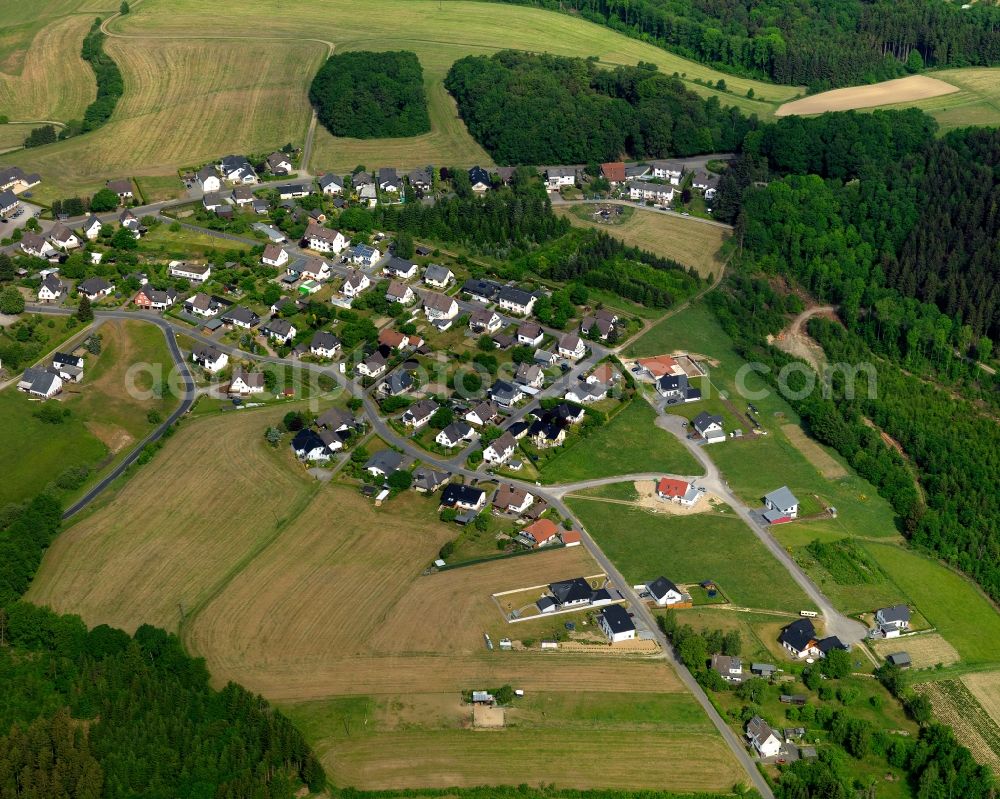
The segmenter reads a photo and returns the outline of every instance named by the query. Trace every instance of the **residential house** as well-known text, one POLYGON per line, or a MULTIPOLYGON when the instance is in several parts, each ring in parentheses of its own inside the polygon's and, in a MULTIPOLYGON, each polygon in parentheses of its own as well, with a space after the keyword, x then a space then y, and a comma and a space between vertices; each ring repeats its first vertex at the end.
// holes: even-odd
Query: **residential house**
POLYGON ((310 344, 310 353, 315 356, 323 358, 331 359, 335 357, 341 348, 341 343, 334 334, 324 331, 319 331, 314 334, 310 344))
POLYGON ((489 402, 481 402, 466 412, 464 419, 471 424, 477 426, 484 426, 491 423, 498 418, 499 414, 497 406, 489 402))
POLYGON ((581 322, 580 328, 582 335, 589 335, 592 329, 596 329, 600 340, 605 341, 614 333, 619 319, 618 313, 603 308, 598 310, 592 315, 588 315, 583 318, 581 322))
POLYGON ((574 360, 578 360, 584 357, 586 353, 586 347, 583 341, 576 333, 566 333, 560 339, 558 345, 558 352, 561 357, 574 360))
POLYGON ((657 391, 667 400, 667 404, 673 404, 699 401, 702 396, 701 389, 690 385, 689 380, 686 374, 664 374, 656 383, 657 391))
POLYGON ((387 300, 405 305, 412 303, 415 299, 415 295, 413 291, 408 285, 397 280, 391 280, 388 287, 385 295, 387 300))
POLYGON ((225 201, 221 192, 209 192, 204 194, 202 201, 203 207, 210 212, 217 213, 225 207, 225 201))
POLYGON ((264 373, 260 372, 249 372, 242 367, 237 366, 233 371, 228 392, 232 395, 246 395, 263 393, 265 389, 264 373))
POLYGON ((115 291, 115 286, 103 278, 99 277, 94 277, 81 281, 76 287, 78 294, 88 297, 89 301, 94 302, 103 297, 109 296, 115 291))
POLYGON ((711 669, 717 673, 725 680, 732 683, 741 683, 744 678, 743 666, 741 658, 717 653, 712 655, 711 660, 711 669))
POLYGON ((321 428, 334 432, 346 432, 357 429, 359 422, 347 411, 335 407, 329 409, 318 416, 315 423, 321 428))
POLYGON ((338 231, 329 229, 311 220, 303 237, 307 247, 320 252, 332 252, 339 255, 348 245, 348 239, 338 231))
POLYGON ((449 481, 452 475, 448 472, 437 471, 426 467, 420 467, 413 472, 413 487, 416 492, 430 494, 434 492, 449 481))
POLYGON ((61 352, 58 352, 53 355, 52 362, 54 368, 59 369, 67 366, 76 368, 82 371, 85 362, 83 357, 61 352))
POLYGON ((230 155, 223 158, 219 164, 219 169, 222 175, 225 180, 234 183, 255 184, 259 181, 256 173, 246 156, 230 155))
POLYGON ((84 373, 84 358, 62 353, 58 353, 53 356, 51 371, 58 375, 63 382, 79 382, 83 379, 84 373))
POLYGON ((567 435, 566 424, 548 411, 530 425, 527 433, 536 447, 540 449, 544 449, 562 445, 567 435))
POLYGON ((456 301, 452 297, 442 294, 434 292, 426 292, 423 297, 423 306, 425 315, 429 321, 443 320, 452 319, 458 315, 459 311, 459 307, 456 301))
POLYGON ((275 175, 288 175, 293 171, 294 167, 290 157, 284 153, 276 151, 267 157, 266 162, 268 170, 275 175))
POLYGON ((310 428, 304 428, 299 430, 293 438, 291 444, 293 451, 299 460, 310 462, 325 462, 330 460, 331 450, 318 432, 310 428))
POLYGON ((782 487, 765 495, 763 499, 766 510, 762 516, 771 524, 790 521, 797 518, 799 502, 786 485, 782 487))
POLYGON ((401 421, 405 426, 416 429, 419 429, 426 425, 434 414, 440 407, 437 402, 429 399, 424 399, 409 407, 401 416, 401 421))
POLYGON ((61 392, 63 382, 57 371, 39 368, 30 368, 25 370, 17 386, 19 390, 34 396, 46 399, 50 398, 61 392))
POLYGON ((876 631, 882 638, 892 638, 897 637, 904 631, 908 630, 910 626, 911 614, 907 605, 901 604, 879 609, 875 612, 876 631))
POLYGON ((524 392, 518 385, 502 380, 497 380, 489 390, 489 395, 492 400, 500 406, 509 408, 524 398, 524 392))
POLYGON ((441 499, 441 506, 470 511, 479 511, 483 509, 486 503, 486 492, 473 486, 451 483, 444 488, 441 499))
POLYGON ((667 180, 674 185, 678 185, 685 170, 684 166, 681 162, 659 160, 653 162, 651 166, 652 177, 659 179, 667 180))
POLYGON ((57 223, 51 230, 49 234, 49 239, 56 248, 66 251, 78 248, 82 245, 80 238, 72 231, 67 227, 61 223, 57 223))
POLYGON ((359 374, 371 378, 375 378, 384 373, 387 367, 387 361, 380 353, 376 352, 357 365, 356 369, 359 374))
POLYGON ((370 207, 374 207, 378 201, 378 195, 376 186, 372 185, 363 185, 358 192, 359 200, 361 203, 370 207))
POLYGON ((168 264, 168 274, 172 277, 177 278, 186 279, 194 283, 201 283, 207 281, 211 276, 212 269, 210 265, 189 264, 181 261, 173 261, 168 264))
POLYGON ((566 391, 563 399, 580 404, 587 404, 596 402, 607 397, 608 391, 608 386, 600 383, 592 383, 583 381, 578 383, 566 391))
POLYGON ((371 286, 371 282, 367 275, 363 272, 359 270, 349 270, 347 276, 341 289, 341 293, 346 297, 352 299, 371 286))
POLYGON ((520 324, 517 329, 516 334, 517 344, 535 347, 540 345, 544 337, 543 331, 540 325, 532 321, 525 321, 520 324))
POLYGON ((530 314, 535 304, 536 298, 533 294, 513 287, 505 287, 499 292, 498 299, 498 304, 501 309, 523 316, 530 314))
POLYGON ((134 198, 134 187, 131 179, 117 179, 107 181, 106 187, 117 195, 121 204, 131 202, 134 198))
POLYGON ((396 451, 389 449, 385 449, 377 452, 372 455, 366 463, 364 468, 372 475, 378 477, 387 477, 401 468, 404 462, 404 456, 396 451))
MULTIPOLYGON (((254 198, 250 204, 253 211, 258 215, 264 215, 268 213, 270 209, 270 204, 268 200, 263 198, 254 198)), ((285 240, 283 236, 281 240, 285 240)))
POLYGON ((295 275, 300 279, 316 281, 324 281, 330 278, 332 274, 330 265, 325 261, 320 258, 314 257, 308 257, 303 260, 299 260, 294 263, 288 265, 286 271, 288 275, 295 275))
POLYGON ((524 489, 515 487, 508 483, 501 483, 495 493, 492 502, 494 510, 498 512, 518 515, 524 512, 534 501, 534 496, 524 489))
POLYGON ((471 187, 474 192, 483 192, 488 190, 491 186, 491 181, 488 172, 480 166, 476 165, 468 170, 468 175, 471 187))
POLYGON ((814 626, 810 619, 804 618, 795 621, 785 627, 780 634, 778 640, 781 645, 795 657, 800 659, 810 656, 819 656, 818 641, 814 626))
POLYGON ((516 383, 537 389, 542 387, 544 379, 544 374, 541 368, 536 364, 531 364, 523 363, 518 365, 514 378, 516 383))
POLYGON ((369 187, 375 188, 375 180, 371 173, 364 171, 360 171, 351 176, 352 185, 355 190, 359 192, 362 188, 369 187))
POLYGON ((328 173, 320 177, 318 183, 322 194, 327 195, 338 195, 343 193, 344 187, 344 181, 340 176, 328 173))
POLYGON ((310 183, 306 182, 289 184, 278 187, 277 191, 280 199, 285 200, 300 198, 308 196, 312 193, 312 187, 310 183))
POLYGON ((635 639, 637 634, 635 626, 627 611, 620 605, 609 605, 601 610, 598 617, 599 625, 611 644, 635 639))
POLYGON ((198 364, 209 373, 215 373, 223 369, 228 365, 229 357, 226 353, 222 352, 211 346, 205 346, 192 351, 192 361, 198 364))
POLYGON ((444 290, 454 279, 454 273, 447 267, 431 263, 426 267, 423 278, 424 283, 430 286, 444 290))
POLYGON ((496 300, 503 286, 493 281, 478 279, 470 279, 464 282, 461 291, 468 295, 471 300, 485 304, 488 304, 496 300))
POLYGON ((402 280, 411 280, 417 276, 419 269, 417 264, 395 256, 391 256, 383 268, 383 273, 388 276, 402 280))
POLYGON ((576 182, 576 169, 573 167, 551 167, 546 170, 546 187, 550 190, 557 190, 563 187, 574 186, 576 182))
POLYGON ((25 174, 21 168, 13 166, 0 169, 0 191, 11 190, 17 194, 42 182, 38 174, 25 174))
POLYGON ((377 248, 362 244, 355 247, 351 255, 350 260, 353 264, 369 267, 373 267, 381 258, 382 254, 377 248))
MULTIPOLYGON (((596 592, 584 578, 578 577, 570 580, 558 581, 548 585, 551 601, 550 610, 593 604, 596 592)), ((538 608, 543 609, 540 603, 538 608)))
POLYGON ((415 334, 405 334, 395 330, 385 329, 379 332, 378 341, 380 345, 396 350, 401 350, 410 347, 418 347, 423 344, 423 340, 415 334))
POLYGON ((626 165, 625 170, 625 178, 627 182, 636 180, 640 180, 648 178, 651 176, 651 171, 649 165, 645 164, 637 164, 633 165, 626 165))
POLYGON ((378 187, 381 191, 398 194, 402 191, 403 186, 402 179, 398 176, 395 168, 387 167, 381 167, 378 171, 378 187))
POLYGON ((626 178, 626 170, 624 162, 610 162, 601 164, 601 176, 612 186, 616 186, 625 182, 626 178))
POLYGON ((141 308, 153 310, 163 310, 173 305, 178 297, 177 292, 172 287, 165 290, 157 290, 147 283, 141 287, 134 297, 133 301, 135 305, 141 308))
POLYGON ((435 438, 436 443, 444 447, 451 449, 459 445, 472 439, 474 434, 473 428, 467 423, 463 421, 455 421, 440 431, 435 438))
POLYGON ((131 210, 125 209, 119 216, 119 222, 120 226, 129 230, 136 234, 137 239, 142 231, 141 222, 131 210))
POLYGON ((263 264, 274 267, 281 267, 288 263, 289 259, 289 254, 285 248, 278 244, 270 243, 265 246, 261 260, 263 264))
POLYGON ((675 375, 679 376, 685 374, 683 368, 670 356, 663 355, 646 358, 638 359, 637 363, 645 374, 656 380, 667 374, 675 375))
POLYGON ((634 181, 629 184, 629 199, 637 201, 651 201, 663 204, 672 202, 674 194, 674 188, 670 185, 666 184, 652 183, 641 181, 634 181))
POLYGON ((646 584, 646 589, 657 606, 662 607, 668 607, 681 604, 690 599, 683 594, 675 584, 664 576, 660 576, 651 583, 646 584))
POLYGON ((520 541, 531 548, 539 548, 559 542, 559 528, 554 522, 546 518, 542 518, 523 528, 518 536, 520 541))
POLYGON ((657 482, 656 490, 657 496, 663 500, 667 500, 685 507, 693 507, 699 500, 703 493, 692 484, 682 480, 671 478, 662 478, 657 482))
POLYGON ((95 216, 91 215, 82 225, 82 230, 84 235, 88 240, 93 241, 98 238, 103 227, 103 223, 95 216))
POLYGON ((746 738, 761 758, 769 758, 777 756, 781 751, 782 744, 781 740, 767 723, 760 716, 754 716, 746 725, 746 738))
POLYGON ((59 301, 63 298, 66 288, 65 284, 60 280, 56 274, 50 273, 41 282, 37 295, 39 302, 48 303, 59 301))
POLYGON ((505 433, 484 448, 483 455, 485 461, 490 464, 503 464, 512 456, 515 451, 517 446, 516 442, 509 433, 505 433))
POLYGON ((214 166, 210 165, 205 165, 196 175, 197 182, 203 193, 216 192, 221 189, 221 180, 214 166))
POLYGON ((249 330, 257 326, 260 322, 260 317, 254 312, 242 306, 232 306, 223 313, 220 318, 223 323, 233 327, 249 330))
POLYGON ((692 420, 692 426, 705 441, 710 444, 725 441, 726 437, 723 427, 723 418, 719 415, 713 415, 703 411, 692 420))
POLYGON ((47 259, 54 255, 56 251, 42 236, 31 232, 24 232, 20 244, 20 248, 25 254, 40 258, 47 259))
POLYGON ((296 328, 291 323, 284 319, 276 318, 272 318, 262 326, 261 331, 264 335, 287 346, 295 337, 297 333, 296 328))
POLYGON ((503 325, 503 319, 496 313, 487 309, 481 309, 473 312, 469 318, 469 329, 475 333, 484 334, 489 334, 497 332, 503 325))
POLYGON ((417 168, 412 170, 407 174, 407 178, 412 188, 421 192, 425 192, 431 190, 433 177, 431 168, 417 168))
POLYGON ((549 418, 563 423, 572 425, 581 422, 585 417, 585 413, 584 409, 564 403, 559 403, 561 404, 546 412, 549 418))
POLYGON ((696 170, 692 180, 692 187, 702 192, 705 199, 711 201, 717 193, 719 181, 719 176, 711 174, 703 170, 696 170))
POLYGON ((587 375, 585 379, 587 383, 602 384, 610 386, 617 382, 620 376, 616 369, 608 362, 602 362, 597 366, 587 375))

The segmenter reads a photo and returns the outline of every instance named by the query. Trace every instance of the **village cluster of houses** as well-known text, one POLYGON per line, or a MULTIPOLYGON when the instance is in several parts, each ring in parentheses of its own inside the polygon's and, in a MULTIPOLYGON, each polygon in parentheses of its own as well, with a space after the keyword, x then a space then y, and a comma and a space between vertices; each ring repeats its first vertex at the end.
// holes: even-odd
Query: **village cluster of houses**
POLYGON ((14 166, 10 167, 0 167, 0 218, 8 219, 20 216, 24 211, 18 195, 39 184, 41 180, 40 175, 26 173, 19 167, 14 166))
POLYGON ((333 454, 344 449, 353 437, 365 430, 364 421, 356 418, 345 409, 331 408, 317 417, 314 424, 297 431, 291 442, 292 449, 299 460, 316 463, 328 462, 333 454))
MULTIPOLYGON (((690 170, 680 161, 658 160, 647 164, 626 164, 622 162, 608 162, 600 165, 600 175, 613 187, 627 191, 629 199, 636 201, 651 201, 661 205, 672 202, 686 176, 691 173, 691 187, 702 193, 706 200, 712 200, 717 192, 719 177, 701 169, 690 170)), ((565 166, 555 166, 544 169, 545 186, 551 191, 557 191, 564 188, 581 185, 585 182, 583 167, 565 166)))
POLYGON ((34 367, 26 369, 17 385, 17 389, 37 399, 48 399, 55 396, 61 392, 65 383, 79 383, 84 377, 84 357, 61 352, 53 354, 51 365, 44 367, 34 367))

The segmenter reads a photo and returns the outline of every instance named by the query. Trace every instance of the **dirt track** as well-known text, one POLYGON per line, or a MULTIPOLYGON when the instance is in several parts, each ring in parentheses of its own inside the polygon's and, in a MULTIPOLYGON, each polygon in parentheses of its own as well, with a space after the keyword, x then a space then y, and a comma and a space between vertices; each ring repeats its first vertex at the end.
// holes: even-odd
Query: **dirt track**
POLYGON ((932 77, 921 75, 914 75, 907 77, 870 85, 844 88, 821 93, 783 104, 776 112, 776 116, 803 115, 818 114, 829 111, 840 111, 909 102, 935 97, 959 91, 958 87, 932 77))

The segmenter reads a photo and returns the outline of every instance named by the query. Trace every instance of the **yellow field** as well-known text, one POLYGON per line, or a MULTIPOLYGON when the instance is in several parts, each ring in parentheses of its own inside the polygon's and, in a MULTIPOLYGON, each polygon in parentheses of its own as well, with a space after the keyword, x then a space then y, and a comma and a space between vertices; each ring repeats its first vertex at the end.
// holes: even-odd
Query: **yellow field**
POLYGON ((938 633, 927 633, 899 639, 892 639, 877 641, 873 643, 876 652, 883 658, 895 652, 905 651, 909 654, 914 668, 931 668, 940 663, 947 665, 957 662, 960 658, 956 649, 938 633))
POLYGON ((82 42, 93 21, 89 13, 58 18, 37 32, 28 51, 23 51, 23 61, 16 72, 9 74, 0 71, 0 110, 13 121, 30 121, 50 119, 60 121, 81 118, 87 105, 96 98, 96 82, 92 68, 80 56, 82 42))
POLYGON ((717 255, 727 235, 726 228, 698 220, 636 208, 630 218, 620 224, 606 224, 583 219, 569 207, 557 205, 554 210, 576 225, 603 230, 630 245, 648 250, 660 256, 672 259, 686 266, 695 268, 702 277, 717 275, 724 265, 717 255))
POLYGON ((829 111, 840 111, 898 104, 912 104, 918 101, 949 94, 958 91, 958 87, 941 80, 924 75, 913 75, 906 77, 874 84, 836 89, 810 96, 784 104, 776 111, 776 116, 820 114, 829 111))
MULTIPOLYGON (((931 701, 935 719, 948 725, 953 729, 959 741, 969 749, 977 761, 992 768, 995 773, 1000 774, 1000 725, 995 718, 989 714, 966 684, 966 677, 961 680, 946 680, 914 685, 915 690, 931 701)), ((997 673, 978 675, 986 679, 980 683, 980 687, 987 686, 993 690, 992 700, 995 704, 997 690, 1000 686, 997 673)))
POLYGON ((281 415, 277 412, 235 414, 221 426, 198 420, 187 423, 153 462, 141 468, 110 503, 64 532, 49 550, 27 596, 30 601, 82 616, 90 625, 106 623, 131 631, 146 621, 175 631, 183 608, 187 614, 221 585, 240 561, 276 535, 276 528, 308 494, 312 484, 269 452, 262 436, 263 429, 281 415), (262 506, 252 507, 247 498, 265 496, 270 499, 262 506))
POLYGON ((414 139, 379 141, 336 140, 321 128, 316 132, 311 170, 348 170, 358 164, 399 166, 465 164, 489 160, 467 133, 440 81, 452 62, 461 57, 511 47, 579 56, 597 55, 607 65, 655 61, 662 71, 684 73, 691 89, 764 116, 801 90, 729 76, 577 18, 532 8, 455 0, 440 3, 435 0, 341 0, 334 5, 298 0, 258 0, 234 14, 228 6, 189 0, 143 0, 130 14, 113 20, 107 50, 120 63, 127 90, 110 124, 83 138, 16 155, 16 164, 43 174, 62 176, 60 190, 43 187, 42 195, 92 190, 109 176, 169 173, 176 168, 233 151, 264 150, 289 142, 303 144, 309 120, 307 88, 329 45, 341 49, 413 49, 426 70, 432 132, 414 139), (693 82, 694 77, 714 81, 725 76, 731 95, 693 82), (755 99, 744 96, 753 87, 755 99))
POLYGON ((962 680, 966 687, 970 691, 993 721, 1000 725, 1000 672, 986 672, 984 673, 974 673, 965 675, 962 680))

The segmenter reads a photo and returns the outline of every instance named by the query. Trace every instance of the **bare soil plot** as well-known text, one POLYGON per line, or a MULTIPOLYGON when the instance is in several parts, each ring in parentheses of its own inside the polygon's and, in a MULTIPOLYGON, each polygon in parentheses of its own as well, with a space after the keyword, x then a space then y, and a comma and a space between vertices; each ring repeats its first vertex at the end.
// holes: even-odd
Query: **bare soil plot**
POLYGON ((487 706, 478 704, 473 707, 473 726, 477 728, 492 729, 504 728, 505 724, 505 713, 504 708, 500 707, 487 706))
POLYGON ((170 444, 149 464, 143 466, 110 503, 65 531, 49 550, 26 598, 61 612, 80 614, 90 626, 106 623, 131 631, 145 622, 176 630, 183 611, 190 612, 226 579, 226 575, 257 548, 275 535, 275 529, 309 493, 311 480, 282 462, 263 440, 261 430, 281 416, 281 411, 257 412, 186 422, 170 444))
POLYGON ((848 476, 847 470, 821 446, 813 439, 808 437, 799 425, 788 423, 780 426, 782 430, 792 445, 796 447, 824 477, 831 479, 839 479, 848 476))
POLYGON ((938 633, 927 633, 912 636, 878 641, 873 643, 876 652, 883 658, 895 652, 905 651, 909 654, 914 668, 931 668, 940 663, 947 665, 957 662, 959 658, 959 654, 955 648, 938 633))
POLYGON ((849 87, 828 91, 783 104, 776 110, 776 116, 820 114, 829 111, 839 111, 920 101, 959 91, 958 87, 941 80, 924 75, 913 75, 907 77, 864 86, 849 87))
MULTIPOLYGON (((996 773, 1000 773, 1000 726, 994 718, 990 716, 962 680, 944 680, 916 685, 914 689, 928 698, 931 702, 935 718, 952 727, 961 743, 968 747, 977 761, 991 767, 996 773)), ((996 674, 986 675, 993 678, 993 687, 997 687, 996 674)))
POLYGON ((717 275, 723 264, 718 254, 727 234, 724 228, 692 218, 686 218, 645 209, 637 208, 629 218, 620 224, 610 225, 582 219, 570 208, 563 206, 555 206, 556 213, 569 219, 573 225, 601 230, 620 239, 628 245, 642 248, 662 257, 670 258, 688 267, 694 267, 702 277, 717 275))

